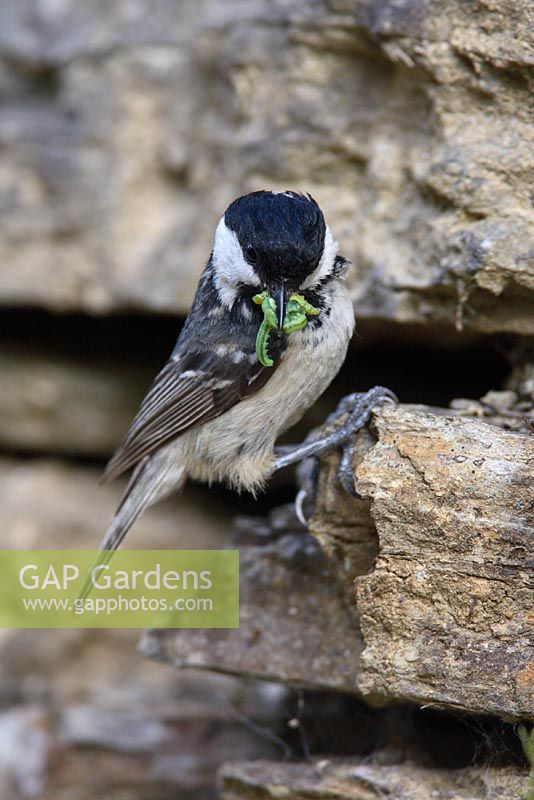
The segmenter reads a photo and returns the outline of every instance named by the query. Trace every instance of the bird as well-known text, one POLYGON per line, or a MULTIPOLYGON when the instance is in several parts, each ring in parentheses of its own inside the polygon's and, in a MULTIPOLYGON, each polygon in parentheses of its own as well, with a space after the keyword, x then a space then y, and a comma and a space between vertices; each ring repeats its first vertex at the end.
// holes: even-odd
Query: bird
POLYGON ((281 434, 295 424, 331 383, 344 361, 355 324, 352 302, 345 281, 349 261, 338 253, 338 245, 317 202, 308 193, 260 190, 236 198, 217 223, 212 251, 201 276, 191 308, 172 353, 151 386, 125 438, 105 468, 103 479, 107 481, 134 469, 115 515, 99 550, 116 551, 141 513, 149 506, 183 489, 188 479, 205 482, 221 482, 238 491, 261 492, 275 470, 335 446, 346 445, 353 432, 367 420, 374 405, 388 399, 387 390, 352 396, 341 411, 350 411, 346 424, 299 446, 277 450, 275 444, 281 434))

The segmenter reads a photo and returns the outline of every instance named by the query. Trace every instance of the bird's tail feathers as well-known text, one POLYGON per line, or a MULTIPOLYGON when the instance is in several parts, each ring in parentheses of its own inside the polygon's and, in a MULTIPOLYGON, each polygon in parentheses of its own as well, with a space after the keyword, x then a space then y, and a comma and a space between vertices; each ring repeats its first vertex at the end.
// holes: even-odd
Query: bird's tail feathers
POLYGON ((110 525, 99 546, 99 553, 86 580, 79 598, 84 600, 92 590, 91 574, 96 567, 107 565, 111 560, 115 551, 119 548, 132 526, 146 508, 169 494, 182 488, 186 480, 185 469, 180 483, 180 477, 174 469, 172 485, 165 471, 158 471, 155 475, 148 462, 142 462, 135 470, 128 484, 118 509, 110 525))

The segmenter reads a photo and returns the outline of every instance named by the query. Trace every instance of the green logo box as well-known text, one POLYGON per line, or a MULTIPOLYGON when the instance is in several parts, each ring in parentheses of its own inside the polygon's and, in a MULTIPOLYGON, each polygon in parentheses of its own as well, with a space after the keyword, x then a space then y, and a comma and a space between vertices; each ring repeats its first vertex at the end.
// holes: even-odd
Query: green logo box
POLYGON ((47 550, 0 550, 0 628, 239 628, 239 550, 122 550, 113 553, 109 551, 47 550))

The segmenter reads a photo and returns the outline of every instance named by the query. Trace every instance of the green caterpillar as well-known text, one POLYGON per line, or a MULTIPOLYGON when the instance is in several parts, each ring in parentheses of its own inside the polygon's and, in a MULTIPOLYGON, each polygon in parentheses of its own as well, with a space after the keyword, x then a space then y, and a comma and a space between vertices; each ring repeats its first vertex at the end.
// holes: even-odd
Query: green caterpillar
MULTIPOLYGON (((268 354, 268 343, 270 332, 278 327, 276 301, 265 291, 256 295, 252 299, 255 304, 261 305, 264 316, 256 338, 256 353, 258 360, 263 366, 272 367, 274 363, 268 354)), ((321 310, 308 303, 301 294, 292 293, 287 303, 283 328, 283 332, 288 335, 304 328, 308 323, 308 316, 318 316, 321 310)))

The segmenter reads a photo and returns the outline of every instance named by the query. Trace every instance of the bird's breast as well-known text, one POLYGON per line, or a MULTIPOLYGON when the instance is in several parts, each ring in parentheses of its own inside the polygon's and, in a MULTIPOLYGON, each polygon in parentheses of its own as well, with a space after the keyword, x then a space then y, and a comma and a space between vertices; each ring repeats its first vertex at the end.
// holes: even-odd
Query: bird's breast
POLYGON ((288 336, 287 347, 279 364, 264 386, 219 417, 179 437, 183 445, 187 445, 188 473, 201 480, 225 480, 238 488, 253 489, 263 484, 272 471, 274 443, 280 434, 297 422, 328 386, 342 365, 354 327, 354 316, 351 302, 343 284, 339 285, 332 289, 330 314, 324 316, 319 327, 311 325, 288 336))

